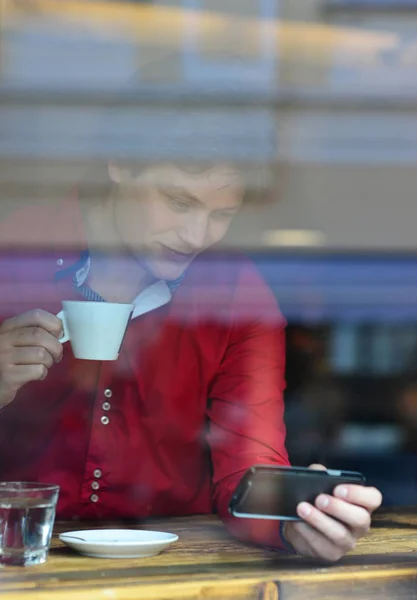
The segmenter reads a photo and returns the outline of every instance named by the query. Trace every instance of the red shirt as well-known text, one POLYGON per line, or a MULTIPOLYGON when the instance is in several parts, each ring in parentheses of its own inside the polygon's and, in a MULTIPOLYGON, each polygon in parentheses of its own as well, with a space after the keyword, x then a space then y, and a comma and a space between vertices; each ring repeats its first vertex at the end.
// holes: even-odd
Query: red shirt
MULTIPOLYGON (((200 514, 216 511, 234 533, 244 540, 280 547, 279 523, 229 518, 228 502, 245 469, 257 463, 288 465, 283 418, 284 359, 284 324, 273 295, 249 261, 212 254, 196 258, 169 303, 131 321, 117 362, 76 361, 69 344, 65 345, 63 361, 50 369, 47 380, 24 385, 13 402, 0 412, 0 480, 34 480, 59 484, 61 488, 57 517, 88 519, 138 518, 200 514)), ((57 270, 76 262, 86 243, 77 201, 72 199, 59 206, 30 208, 14 215, 0 225, 0 319, 37 307, 56 313, 61 309, 61 300, 77 298, 70 278, 54 283, 57 270)))

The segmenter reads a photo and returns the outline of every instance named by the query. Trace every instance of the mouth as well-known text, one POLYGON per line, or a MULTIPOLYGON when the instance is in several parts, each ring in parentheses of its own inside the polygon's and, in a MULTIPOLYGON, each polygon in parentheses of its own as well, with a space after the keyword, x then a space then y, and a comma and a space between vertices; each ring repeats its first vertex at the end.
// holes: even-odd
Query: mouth
POLYGON ((180 263, 186 263, 190 262, 195 255, 195 253, 184 253, 173 249, 168 247, 161 244, 162 251, 162 255, 164 259, 180 263))

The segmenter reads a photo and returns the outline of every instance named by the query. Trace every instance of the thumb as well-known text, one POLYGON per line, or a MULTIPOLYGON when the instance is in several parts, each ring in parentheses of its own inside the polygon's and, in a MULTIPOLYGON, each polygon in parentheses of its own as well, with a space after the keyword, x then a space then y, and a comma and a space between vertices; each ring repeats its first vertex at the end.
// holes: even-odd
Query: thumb
POLYGON ((326 467, 320 464, 311 464, 309 467, 309 469, 314 470, 323 471, 327 471, 326 467))

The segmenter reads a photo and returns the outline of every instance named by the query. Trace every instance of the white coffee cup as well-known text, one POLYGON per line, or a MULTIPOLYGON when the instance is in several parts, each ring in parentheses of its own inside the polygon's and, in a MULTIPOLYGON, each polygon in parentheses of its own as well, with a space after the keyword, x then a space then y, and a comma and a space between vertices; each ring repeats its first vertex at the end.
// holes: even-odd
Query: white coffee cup
POLYGON ((61 344, 70 340, 74 355, 78 359, 106 361, 111 361, 117 359, 131 315, 135 305, 103 302, 77 301, 62 301, 63 309, 57 316, 62 321, 64 334, 60 339, 61 344))

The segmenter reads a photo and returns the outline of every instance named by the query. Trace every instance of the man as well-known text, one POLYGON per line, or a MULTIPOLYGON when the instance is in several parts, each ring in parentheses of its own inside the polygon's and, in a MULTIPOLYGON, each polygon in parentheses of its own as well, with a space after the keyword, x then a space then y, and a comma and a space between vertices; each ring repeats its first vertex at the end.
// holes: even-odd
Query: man
POLYGON ((0 265, 3 322, 0 328, 0 479, 39 480, 60 484, 59 517, 95 519, 201 514, 216 511, 232 532, 241 539, 279 549, 294 548, 299 554, 337 561, 368 531, 372 512, 381 505, 381 494, 375 489, 349 485, 336 490, 334 496, 318 497, 316 505, 302 504, 297 509, 304 522, 287 524, 282 528, 275 522, 232 519, 228 513, 228 501, 245 470, 256 463, 288 465, 283 417, 284 361, 284 324, 272 294, 248 261, 206 251, 221 241, 244 200, 245 187, 242 172, 229 164, 214 164, 198 170, 168 163, 152 165, 139 172, 113 163, 107 166, 113 188, 102 203, 84 203, 76 194, 60 207, 32 208, 9 218, 1 227, 0 238, 6 253, 0 265), (74 360, 70 347, 60 345, 61 322, 55 317, 64 299, 78 299, 135 303, 135 311, 117 361, 109 364, 74 360))

